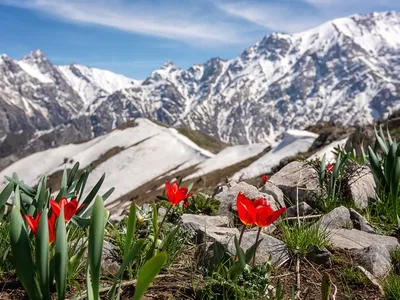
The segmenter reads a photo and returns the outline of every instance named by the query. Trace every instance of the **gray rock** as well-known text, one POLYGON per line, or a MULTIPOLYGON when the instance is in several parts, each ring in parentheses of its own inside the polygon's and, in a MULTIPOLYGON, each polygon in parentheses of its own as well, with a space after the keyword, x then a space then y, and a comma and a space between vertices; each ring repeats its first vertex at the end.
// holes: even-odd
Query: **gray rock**
POLYGON ((365 232, 371 233, 375 233, 375 231, 374 229, 368 221, 360 214, 356 211, 353 209, 351 208, 349 209, 350 213, 350 217, 352 221, 354 228, 365 232))
POLYGON ((321 193, 319 185, 318 176, 317 171, 310 166, 302 162, 297 161, 293 161, 287 165, 269 179, 269 183, 276 185, 292 203, 296 203, 297 193, 299 198, 299 203, 304 201, 311 205, 314 205, 316 200, 318 199, 321 193))
POLYGON ((376 194, 375 190, 376 186, 373 174, 369 168, 365 166, 361 166, 351 177, 347 185, 348 187, 348 191, 349 195, 354 202, 357 208, 361 209, 365 209, 368 205, 370 200, 376 198, 376 194))
POLYGON ((390 254, 388 250, 385 246, 379 245, 371 245, 369 247, 357 250, 354 254, 354 258, 359 264, 370 272, 376 278, 382 278, 387 275, 391 268, 391 258, 390 254))
POLYGON ((108 275, 116 275, 121 265, 121 259, 116 250, 116 246, 111 243, 107 241, 104 241, 102 255, 102 260, 101 264, 102 274, 107 276, 108 275))
MULTIPOLYGON (((265 234, 261 232, 259 239, 263 241, 260 244, 257 249, 256 258, 256 264, 261 264, 266 262, 269 260, 269 256, 271 256, 273 265, 279 265, 285 262, 290 258, 287 247, 284 242, 278 239, 271 236, 265 234)), ((251 247, 256 241, 257 231, 246 231, 243 236, 241 244, 242 249, 245 251, 251 247)), ((227 243, 223 244, 230 253, 235 254, 236 252, 234 243, 234 239, 232 238, 227 243)))
POLYGON ((397 238, 388 236, 373 234, 354 229, 339 229, 335 230, 332 230, 330 238, 331 246, 335 248, 344 249, 362 249, 368 247, 372 245, 381 245, 386 247, 390 251, 391 251, 400 245, 397 238))
MULTIPOLYGON (((299 205, 299 216, 304 216, 313 214, 314 211, 312 207, 305 202, 300 202, 299 205)), ((295 205, 287 209, 287 216, 290 217, 296 217, 297 215, 297 206, 295 205)))
POLYGON ((238 230, 239 229, 226 227, 229 225, 229 221, 228 217, 224 216, 207 216, 203 215, 183 214, 182 217, 182 229, 194 232, 196 235, 196 242, 200 244, 207 240, 216 241, 222 241, 240 233, 238 230))
POLYGON ((325 249, 321 249, 314 245, 313 244, 311 252, 309 252, 306 256, 306 258, 310 261, 314 262, 316 264, 321 265, 327 268, 331 267, 331 261, 330 256, 331 258, 331 253, 329 250, 325 249))
POLYGON ((265 199, 269 203, 273 209, 277 209, 281 207, 279 203, 276 202, 274 198, 270 195, 262 193, 255 187, 244 182, 235 183, 237 182, 232 182, 223 187, 221 192, 215 195, 214 198, 220 202, 220 211, 222 215, 226 215, 233 219, 232 212, 237 212, 237 196, 239 192, 244 193, 248 198, 252 199, 256 199, 261 197, 265 199))
POLYGON ((352 221, 351 221, 349 209, 343 206, 341 206, 334 209, 330 212, 322 217, 320 221, 320 225, 331 229, 348 228, 352 228, 352 221))
POLYGON ((274 184, 269 181, 268 181, 260 188, 260 192, 264 193, 265 194, 271 195, 275 200, 281 207, 285 207, 284 196, 284 195, 281 189, 274 184))

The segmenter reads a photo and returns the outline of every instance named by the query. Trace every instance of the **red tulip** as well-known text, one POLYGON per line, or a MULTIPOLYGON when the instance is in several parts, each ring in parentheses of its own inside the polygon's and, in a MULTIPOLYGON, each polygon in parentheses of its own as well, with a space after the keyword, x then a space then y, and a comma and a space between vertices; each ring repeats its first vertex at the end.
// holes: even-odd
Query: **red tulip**
POLYGON ((52 212, 48 220, 49 234, 49 242, 50 244, 54 241, 55 237, 55 227, 56 219, 57 219, 56 215, 52 212))
POLYGON ((71 199, 73 200, 69 201, 65 198, 62 198, 59 203, 53 200, 50 200, 50 204, 52 208, 52 210, 57 217, 59 217, 62 205, 64 208, 64 218, 65 222, 69 221, 84 205, 84 204, 78 207, 78 201, 75 199, 71 199))
POLYGON ((37 230, 39 225, 40 215, 41 217, 41 212, 39 212, 34 219, 32 216, 26 215, 25 214, 25 218, 32 232, 36 235, 37 230))
POLYGON ((328 173, 332 173, 335 167, 335 165, 334 164, 330 164, 330 163, 326 165, 326 169, 328 173))
POLYGON ((266 227, 270 225, 276 221, 286 210, 286 208, 283 208, 273 211, 268 203, 267 205, 258 206, 256 209, 256 225, 260 227, 266 227))
POLYGON ((263 175, 261 178, 261 181, 264 185, 268 180, 268 176, 267 175, 263 175))
POLYGON ((248 226, 253 225, 255 224, 256 214, 256 209, 253 202, 242 193, 240 191, 237 197, 237 206, 238 214, 239 218, 243 224, 248 226))
POLYGON ((261 197, 253 201, 246 197, 243 193, 239 193, 237 199, 237 203, 238 215, 240 219, 244 225, 256 225, 260 227, 264 227, 268 226, 277 220, 281 214, 285 212, 287 208, 283 208, 273 211, 270 206, 265 199, 261 197))
POLYGON ((185 200, 189 197, 192 195, 188 193, 188 188, 185 187, 179 188, 178 184, 175 181, 171 186, 169 182, 165 182, 165 188, 167 196, 169 202, 174 206, 185 200))
MULTIPOLYGON (((36 216, 35 218, 32 217, 28 215, 25 215, 25 218, 32 232, 33 232, 35 236, 37 233, 40 218, 42 213, 40 211, 36 216)), ((49 243, 52 244, 55 238, 55 226, 56 218, 55 214, 51 213, 49 218, 48 219, 48 220, 49 243)))

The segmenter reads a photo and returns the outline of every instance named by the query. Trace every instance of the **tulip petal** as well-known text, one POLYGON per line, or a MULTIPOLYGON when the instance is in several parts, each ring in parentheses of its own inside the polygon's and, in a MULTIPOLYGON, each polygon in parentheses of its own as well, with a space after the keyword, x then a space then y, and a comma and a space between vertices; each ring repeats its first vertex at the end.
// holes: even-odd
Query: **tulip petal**
POLYGON ((259 206, 267 206, 268 204, 266 200, 265 202, 265 199, 261 197, 257 199, 253 202, 255 207, 257 208, 259 206))
POLYGON ((60 214, 61 207, 60 204, 53 200, 50 200, 50 204, 52 209, 52 212, 58 217, 60 214))
POLYGON ((270 225, 278 219, 286 210, 286 208, 282 208, 275 211, 273 211, 269 205, 267 206, 261 206, 257 207, 256 211, 256 225, 260 227, 265 227, 270 225))
POLYGON ((253 202, 242 193, 240 191, 237 197, 237 207, 239 219, 241 220, 243 224, 248 226, 250 225, 254 225, 255 221, 256 213, 256 209, 253 202))

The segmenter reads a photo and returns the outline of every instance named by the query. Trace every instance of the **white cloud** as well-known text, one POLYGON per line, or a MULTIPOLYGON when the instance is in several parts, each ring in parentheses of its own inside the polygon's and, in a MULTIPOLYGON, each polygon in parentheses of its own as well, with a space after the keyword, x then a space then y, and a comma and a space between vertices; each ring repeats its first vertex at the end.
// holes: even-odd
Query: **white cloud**
POLYGON ((218 7, 227 13, 257 24, 273 31, 288 32, 297 32, 312 28, 312 27, 316 26, 325 21, 323 17, 317 15, 310 11, 296 9, 289 3, 283 1, 279 3, 277 2, 257 2, 255 1, 251 2, 247 1, 235 2, 219 2, 218 7))
POLYGON ((197 44, 240 44, 246 42, 245 34, 246 30, 239 24, 211 13, 202 15, 198 13, 204 11, 204 4, 212 8, 212 3, 204 1, 189 1, 174 3, 159 2, 155 4, 153 2, 117 0, 112 1, 98 0, 86 0, 82 1, 74 0, 0 0, 0 3, 32 9, 51 15, 64 20, 75 22, 93 24, 110 27, 121 30, 172 39, 197 44))

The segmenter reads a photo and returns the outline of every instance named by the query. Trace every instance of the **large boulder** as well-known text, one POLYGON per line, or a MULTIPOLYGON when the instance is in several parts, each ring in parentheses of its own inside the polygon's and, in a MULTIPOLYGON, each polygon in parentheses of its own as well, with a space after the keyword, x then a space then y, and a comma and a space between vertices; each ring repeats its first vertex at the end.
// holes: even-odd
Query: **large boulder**
POLYGON ((354 229, 338 229, 336 230, 332 230, 330 238, 331 246, 335 248, 342 249, 361 249, 366 248, 372 245, 381 245, 386 247, 390 252, 394 249, 400 246, 398 239, 394 237, 375 234, 373 234, 354 229))
POLYGON ((270 183, 278 187, 291 202, 292 203, 296 203, 296 198, 298 194, 299 202, 304 201, 313 206, 321 194, 318 177, 318 173, 315 169, 303 162, 297 161, 293 161, 287 165, 269 179, 270 183))
POLYGON ((381 245, 371 245, 369 247, 357 250, 353 255, 355 260, 363 267, 369 271, 375 278, 383 278, 388 274, 391 269, 391 257, 390 253, 386 247, 381 245))
POLYGON ((376 184, 372 173, 369 167, 365 166, 359 166, 353 173, 349 178, 346 184, 346 189, 347 197, 354 201, 356 207, 360 209, 364 209, 368 207, 370 200, 376 198, 376 184))
POLYGON ((233 216, 232 212, 236 214, 237 210, 237 196, 239 192, 244 193, 248 198, 252 199, 256 199, 261 197, 265 199, 269 203, 273 209, 277 209, 281 207, 284 207, 284 203, 280 203, 276 201, 273 196, 260 192, 256 187, 243 182, 235 183, 237 182, 232 182, 227 185, 222 187, 218 193, 213 197, 220 202, 220 212, 222 215, 226 215, 232 218, 233 216))
MULTIPOLYGON (((270 256, 274 265, 280 265, 287 261, 290 258, 287 247, 285 243, 278 239, 268 235, 261 232, 259 238, 262 242, 260 244, 257 249, 256 258, 256 264, 260 264, 264 263, 268 261, 270 256)), ((246 252, 256 241, 257 231, 248 231, 244 233, 240 247, 246 252)), ((228 242, 223 244, 230 253, 235 254, 236 252, 234 243, 234 239, 230 239, 228 242)))
POLYGON ((351 221, 349 209, 343 206, 341 206, 334 209, 330 212, 322 217, 319 224, 325 228, 335 229, 344 228, 352 228, 353 226, 352 219, 351 221))

